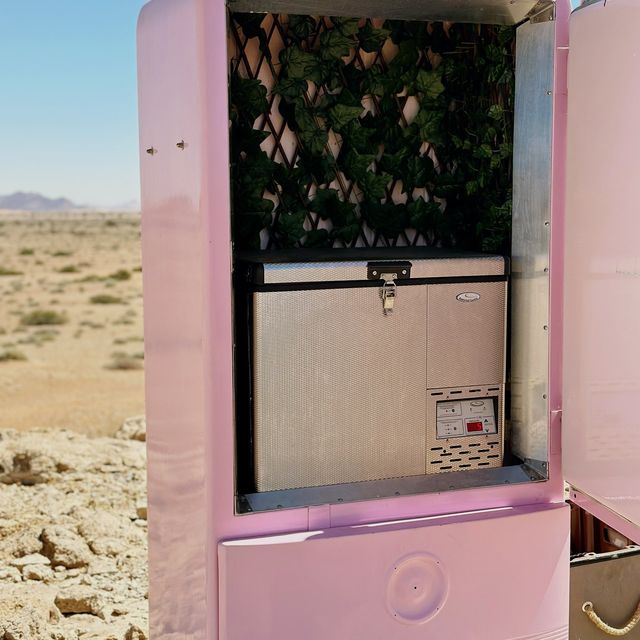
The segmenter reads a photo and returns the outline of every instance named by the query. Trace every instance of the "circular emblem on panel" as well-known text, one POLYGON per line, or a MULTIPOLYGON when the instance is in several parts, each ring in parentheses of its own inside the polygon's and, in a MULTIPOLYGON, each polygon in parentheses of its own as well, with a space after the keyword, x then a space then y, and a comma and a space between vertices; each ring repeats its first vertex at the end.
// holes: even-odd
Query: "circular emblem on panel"
POLYGON ((456 299, 461 302, 473 302, 478 300, 482 297, 478 293, 474 292, 464 292, 457 295, 456 299))
POLYGON ((439 559, 427 554, 415 554, 402 558, 392 568, 387 587, 387 605, 391 615, 400 622, 408 624, 420 624, 426 622, 437 614, 443 607, 448 594, 448 579, 439 559))

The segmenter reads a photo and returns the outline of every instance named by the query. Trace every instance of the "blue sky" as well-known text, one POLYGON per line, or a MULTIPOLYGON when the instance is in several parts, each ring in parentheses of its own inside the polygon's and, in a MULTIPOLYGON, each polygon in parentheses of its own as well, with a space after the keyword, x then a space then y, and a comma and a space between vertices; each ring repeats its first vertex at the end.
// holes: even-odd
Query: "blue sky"
POLYGON ((145 0, 0 0, 0 196, 18 190, 39 192, 51 197, 66 196, 80 204, 114 206, 139 198, 135 45, 135 28, 137 16, 145 0))
POLYGON ((139 198, 135 30, 137 15, 147 0, 0 0, 0 196, 18 190, 39 192, 51 197, 66 196, 79 203, 103 206, 113 206, 139 198))

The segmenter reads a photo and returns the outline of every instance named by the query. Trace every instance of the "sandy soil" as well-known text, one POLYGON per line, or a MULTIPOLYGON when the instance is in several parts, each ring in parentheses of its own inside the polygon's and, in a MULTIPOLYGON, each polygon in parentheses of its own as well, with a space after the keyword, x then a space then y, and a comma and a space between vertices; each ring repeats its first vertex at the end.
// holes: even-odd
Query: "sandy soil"
POLYGON ((142 289, 139 215, 130 214, 19 214, 0 211, 0 429, 66 428, 95 436, 113 434, 128 416, 143 414, 143 360, 142 289), (52 312, 62 317, 52 319, 63 324, 51 324, 51 313, 30 317, 33 312, 52 312))

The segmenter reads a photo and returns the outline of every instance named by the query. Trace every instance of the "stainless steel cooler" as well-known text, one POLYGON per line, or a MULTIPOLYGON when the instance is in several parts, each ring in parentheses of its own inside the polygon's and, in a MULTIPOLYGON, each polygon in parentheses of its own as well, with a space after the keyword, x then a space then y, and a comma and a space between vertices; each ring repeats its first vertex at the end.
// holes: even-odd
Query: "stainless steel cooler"
POLYGON ((252 400, 248 415, 255 489, 261 491, 320 486, 497 466, 502 465, 507 265, 503 257, 405 249, 401 251, 351 252, 348 260, 289 262, 273 253, 238 267, 245 285, 249 331, 246 348, 252 400))

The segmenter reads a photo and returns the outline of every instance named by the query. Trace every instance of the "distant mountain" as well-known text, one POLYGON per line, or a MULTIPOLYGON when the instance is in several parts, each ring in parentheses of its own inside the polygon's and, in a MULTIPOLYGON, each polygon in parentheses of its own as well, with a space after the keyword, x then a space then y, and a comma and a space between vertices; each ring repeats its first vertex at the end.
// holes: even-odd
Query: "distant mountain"
POLYGON ((16 192, 10 195, 0 196, 0 209, 28 211, 68 211, 80 209, 86 209, 87 207, 78 205, 66 198, 48 198, 38 193, 16 192))

